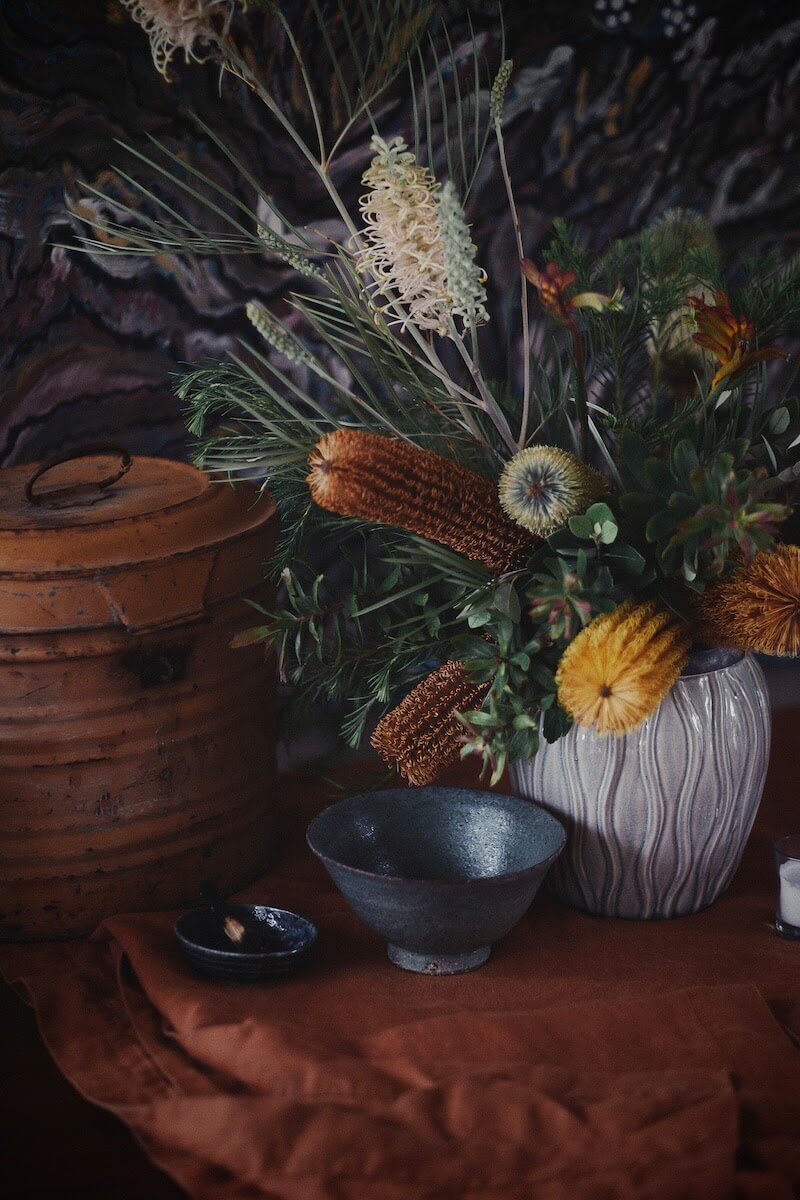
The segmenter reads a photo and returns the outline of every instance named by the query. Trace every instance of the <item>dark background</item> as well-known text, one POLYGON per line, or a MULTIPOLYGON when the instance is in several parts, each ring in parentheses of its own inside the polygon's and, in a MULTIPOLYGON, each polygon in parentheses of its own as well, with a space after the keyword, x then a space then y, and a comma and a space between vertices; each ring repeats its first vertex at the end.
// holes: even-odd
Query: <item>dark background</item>
MULTIPOLYGON (((222 85, 214 65, 179 67, 168 85, 152 66, 147 39, 115 0, 5 0, 0 13, 0 465, 32 460, 79 443, 113 438, 135 451, 176 456, 186 454, 185 433, 170 377, 188 363, 221 359, 246 329, 242 304, 253 295, 278 305, 290 274, 256 257, 197 261, 98 258, 52 244, 77 245, 77 222, 67 209, 82 180, 107 189, 125 156, 115 138, 146 149, 148 133, 155 134, 194 165, 249 199, 228 163, 197 132, 187 113, 194 108, 244 158, 294 219, 322 226, 331 213, 301 164, 261 111, 232 83, 222 85)), ((800 13, 795 0, 736 5, 705 0, 595 0, 591 3, 534 3, 507 5, 508 49, 517 67, 506 132, 529 255, 536 256, 557 214, 577 223, 588 244, 600 248, 616 235, 636 230, 676 204, 709 214, 725 250, 734 255, 778 244, 790 255, 798 249, 798 110, 800 99, 800 13)), ((517 270, 500 181, 490 163, 472 197, 469 214, 482 259, 500 293, 517 270)), ((499 59, 499 26, 493 2, 441 5, 453 41, 463 40, 471 14, 490 63, 499 59)), ((338 180, 353 203, 369 152, 365 132, 348 145, 338 180)), ((382 122, 386 134, 408 131, 410 106, 401 89, 382 122)), ((294 29, 303 29, 309 5, 285 4, 294 29)), ((254 37, 266 37, 264 18, 252 13, 254 37)))

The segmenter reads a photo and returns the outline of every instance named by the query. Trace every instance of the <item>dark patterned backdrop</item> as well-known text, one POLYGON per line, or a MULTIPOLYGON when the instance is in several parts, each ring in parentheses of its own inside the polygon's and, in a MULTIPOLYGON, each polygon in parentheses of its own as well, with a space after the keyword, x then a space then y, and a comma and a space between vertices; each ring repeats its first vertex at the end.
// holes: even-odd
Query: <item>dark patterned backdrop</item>
MULTIPOLYGON (((22 462, 82 441, 119 436, 131 449, 178 456, 185 451, 184 431, 169 379, 185 363, 222 358, 243 330, 243 302, 253 294, 275 303, 289 282, 286 273, 254 257, 187 262, 93 258, 53 244, 76 245, 76 228, 67 206, 80 180, 109 187, 111 167, 125 162, 115 137, 144 148, 152 132, 193 164, 249 199, 226 162, 193 127, 187 112, 197 110, 253 168, 291 216, 320 226, 331 214, 300 163, 248 99, 220 81, 213 66, 182 69, 168 86, 152 67, 145 36, 114 0, 7 0, 0 4, 0 260, 2 389, 0 407, 0 463, 22 462)), ((507 136, 529 253, 535 255, 556 214, 578 223, 591 245, 640 227, 671 206, 686 205, 709 214, 726 249, 734 253, 778 243, 794 254, 800 234, 797 198, 800 82, 800 13, 795 0, 740 4, 702 0, 595 0, 591 3, 531 2, 507 8, 509 46, 519 71, 510 98, 507 136)), ((469 213, 484 262, 500 281, 516 268, 498 175, 488 169, 475 189, 469 213)), ((364 135, 349 146, 340 169, 344 192, 355 201, 366 154, 364 135)), ((497 56, 498 24, 493 3, 469 5, 489 59, 497 56)), ((386 132, 407 130, 410 107, 401 95, 386 112, 386 132)), ((465 33, 467 4, 442 5, 454 42, 465 33)), ((292 21, 302 25, 306 5, 286 5, 292 21)), ((255 36, 263 36, 262 18, 253 14, 255 36)))

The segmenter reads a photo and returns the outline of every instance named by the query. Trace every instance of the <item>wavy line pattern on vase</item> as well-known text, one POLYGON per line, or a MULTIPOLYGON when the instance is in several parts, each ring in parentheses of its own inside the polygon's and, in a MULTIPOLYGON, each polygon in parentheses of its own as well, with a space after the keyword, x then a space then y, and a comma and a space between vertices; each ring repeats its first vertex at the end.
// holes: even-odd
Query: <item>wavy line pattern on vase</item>
MULTIPOLYGON (((548 755, 537 754, 531 765, 530 772, 525 771, 528 788, 525 793, 530 796, 548 794, 550 789, 543 773, 545 768, 555 770, 566 785, 567 793, 564 804, 556 804, 552 810, 559 817, 569 816, 570 836, 575 848, 568 864, 562 864, 558 859, 550 871, 549 886, 557 895, 576 907, 591 909, 591 895, 588 885, 588 875, 592 873, 592 849, 586 843, 586 834, 591 824, 580 777, 581 756, 579 740, 564 738, 547 747, 548 755)), ((515 775, 520 768, 525 769, 528 764, 516 764, 512 771, 515 775)))
POLYGON ((724 846, 730 842, 735 831, 736 796, 741 780, 735 777, 735 767, 728 747, 738 738, 741 722, 741 709, 726 704, 726 691, 735 682, 730 678, 724 682, 710 677, 707 681, 709 691, 710 709, 708 725, 709 744, 706 757, 711 780, 704 780, 705 788, 698 790, 696 806, 706 825, 705 836, 697 842, 693 889, 687 896, 685 906, 695 910, 706 906, 724 888, 724 863, 720 862, 720 849, 724 861, 724 846))
POLYGON ((714 868, 701 874, 698 884, 698 907, 707 905, 728 885, 738 865, 755 816, 768 760, 769 734, 769 716, 760 670, 753 662, 743 662, 731 674, 726 686, 718 680, 717 718, 711 730, 713 761, 717 764, 718 785, 713 812, 709 804, 708 820, 713 832, 706 845, 707 861, 714 868))
POLYGON ((771 728, 768 697, 760 667, 750 658, 737 665, 742 669, 732 674, 732 687, 721 695, 720 719, 714 729, 715 754, 725 757, 730 764, 729 783, 732 793, 729 803, 727 823, 719 820, 720 832, 710 851, 716 858, 720 892, 729 884, 740 862, 743 849, 754 822, 768 764, 771 728), (738 802, 740 794, 744 799, 755 797, 754 803, 738 802), (739 756, 733 754, 734 747, 741 747, 739 756))
POLYGON ((592 863, 591 869, 583 871, 578 882, 578 893, 582 907, 590 906, 592 901, 592 878, 594 874, 605 874, 608 869, 607 856, 602 841, 595 836, 596 818, 590 803, 590 790, 586 785, 583 768, 586 758, 577 746, 570 783, 570 799, 574 805, 574 809, 579 815, 580 842, 582 849, 582 863, 592 863))
POLYGON ((601 813, 605 810, 608 816, 607 834, 602 834, 610 867, 609 880, 605 902, 611 906, 618 904, 628 884, 626 865, 630 860, 630 854, 626 852, 630 833, 624 820, 625 810, 616 802, 620 795, 627 761, 627 748, 622 739, 614 739, 614 743, 607 750, 609 769, 602 781, 595 798, 596 809, 601 813), (611 804, 603 805, 602 798, 605 794, 615 799, 611 804))
POLYGON ((629 735, 635 748, 639 775, 641 779, 641 799, 645 822, 645 830, 642 842, 642 852, 636 863, 636 871, 639 882, 638 911, 647 916, 652 916, 654 899, 658 892, 656 868, 664 855, 663 846, 668 827, 663 801, 666 793, 666 786, 662 775, 658 750, 660 742, 660 725, 664 709, 662 704, 650 720, 647 737, 629 735))
POLYGON ((515 764, 511 771, 518 789, 566 820, 571 832, 567 847, 550 876, 551 889, 563 900, 593 913, 634 917, 682 916, 707 906, 727 887, 738 866, 757 811, 766 773, 770 740, 769 704, 762 672, 750 657, 718 670, 681 678, 662 706, 640 729, 620 739, 600 738, 578 727, 553 746, 543 744, 532 763, 515 764))
POLYGON ((563 738, 552 744, 540 741, 540 750, 531 763, 516 763, 511 769, 513 778, 525 795, 531 797, 547 795, 551 792, 544 770, 555 771, 564 782, 568 792, 564 802, 548 806, 557 817, 569 819, 569 836, 575 848, 566 869, 561 862, 562 854, 550 870, 546 884, 558 896, 577 908, 589 908, 590 899, 585 890, 585 870, 572 870, 573 861, 579 869, 591 859, 591 853, 583 841, 588 822, 581 799, 581 792, 576 788, 574 780, 580 769, 579 747, 575 739, 563 738), (547 754, 540 752, 547 745, 547 754))
MULTIPOLYGON (((701 812, 709 771, 714 772, 702 734, 713 722, 714 708, 713 691, 706 676, 692 681, 692 686, 687 688, 678 683, 669 697, 672 725, 669 736, 670 750, 674 744, 677 767, 671 780, 670 811, 664 813, 664 820, 668 823, 674 846, 674 853, 666 883, 661 887, 654 913, 662 917, 677 915, 692 908, 692 900, 684 910, 677 901, 683 888, 691 895, 698 864, 704 857, 703 850, 698 850, 698 840, 702 841, 704 821, 701 812)), ((713 830, 707 829, 706 838, 713 830)))

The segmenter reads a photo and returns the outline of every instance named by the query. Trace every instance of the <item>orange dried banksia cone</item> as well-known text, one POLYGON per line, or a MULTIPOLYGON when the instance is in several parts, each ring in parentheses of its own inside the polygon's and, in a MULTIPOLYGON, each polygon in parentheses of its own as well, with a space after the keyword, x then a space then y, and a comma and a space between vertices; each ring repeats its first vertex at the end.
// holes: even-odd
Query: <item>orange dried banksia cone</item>
POLYGON ((309 458, 311 469, 307 479, 315 503, 336 514, 394 526, 444 545, 498 573, 522 563, 536 543, 532 535, 512 522, 501 509, 496 484, 454 462, 401 440, 349 429, 340 429, 322 436, 309 458))
POLYGON ((759 552, 750 563, 739 568, 730 578, 713 585, 695 599, 694 606, 698 637, 706 642, 744 651, 754 651, 777 656, 800 656, 800 547, 793 545, 779 545, 772 550, 759 552))
POLYGON ((371 743, 389 765, 395 766, 410 784, 420 787, 432 783, 444 768, 458 759, 466 732, 454 714, 479 709, 489 689, 489 683, 474 683, 469 680, 462 663, 452 661, 444 664, 425 678, 393 709, 382 718, 372 735, 371 743))

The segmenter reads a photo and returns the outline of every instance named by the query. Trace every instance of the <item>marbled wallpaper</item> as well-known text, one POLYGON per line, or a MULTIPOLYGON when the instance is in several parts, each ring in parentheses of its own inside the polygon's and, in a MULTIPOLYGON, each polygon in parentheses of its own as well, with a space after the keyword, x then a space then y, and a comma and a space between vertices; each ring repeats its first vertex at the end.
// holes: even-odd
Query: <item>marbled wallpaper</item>
MULTIPOLYGON (((222 358, 246 329, 242 304, 253 295, 278 306, 292 279, 288 272, 258 256, 182 261, 92 257, 78 250, 78 225, 70 210, 82 182, 127 193, 113 171, 131 166, 116 138, 146 152, 153 134, 197 169, 249 201, 248 189, 189 117, 196 111, 246 162, 294 220, 324 228, 331 216, 322 194, 259 108, 209 65, 178 70, 171 85, 154 72, 146 37, 115 0, 0 0, 0 464, 23 462, 90 441, 116 440, 135 451, 177 456, 185 454, 186 438, 171 379, 186 364, 222 358)), ((557 214, 578 225, 589 245, 601 247, 613 236, 636 230, 676 204, 708 213, 724 247, 734 255, 776 245, 796 254, 800 240, 800 208, 797 203, 800 90, 800 10, 795 0, 739 4, 706 0, 533 0, 506 5, 506 34, 517 72, 509 97, 506 133, 529 254, 535 256, 557 214)), ((469 213, 482 258, 499 287, 516 269, 502 186, 490 158, 472 194, 469 213)), ((499 26, 494 2, 441 4, 452 40, 457 46, 472 18, 490 63, 499 55, 499 26)), ((338 181, 353 203, 368 153, 366 136, 353 137, 340 161, 338 181)), ((381 116, 385 134, 408 131, 411 105, 399 88, 381 116)), ((266 44, 265 17, 252 12, 253 34, 275 73, 283 68, 266 44)), ((301 0, 284 5, 293 27, 301 28, 310 7, 301 0)), ((297 94, 286 78, 279 80, 290 100, 297 94)), ((174 196, 175 207, 188 212, 184 197, 174 196)))

